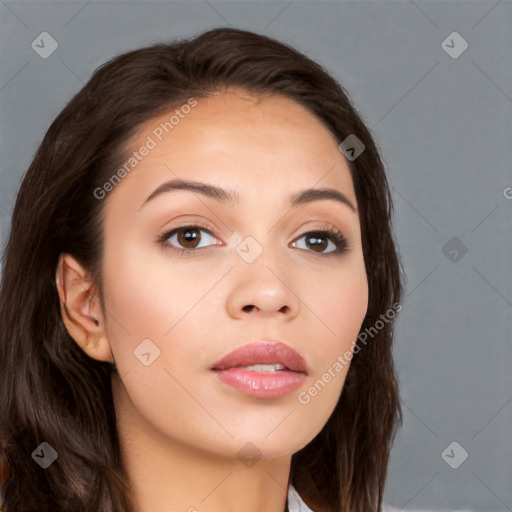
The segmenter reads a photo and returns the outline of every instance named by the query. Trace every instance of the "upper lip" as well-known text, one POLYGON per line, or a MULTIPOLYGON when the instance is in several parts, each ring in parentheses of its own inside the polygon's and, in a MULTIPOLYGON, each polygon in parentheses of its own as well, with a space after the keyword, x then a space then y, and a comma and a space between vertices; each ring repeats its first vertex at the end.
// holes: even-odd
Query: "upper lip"
POLYGON ((237 367, 246 366, 257 364, 282 364, 289 370, 308 374, 306 359, 295 350, 286 344, 278 341, 268 341, 260 340, 245 345, 234 350, 215 363, 211 369, 214 370, 220 370, 237 367))

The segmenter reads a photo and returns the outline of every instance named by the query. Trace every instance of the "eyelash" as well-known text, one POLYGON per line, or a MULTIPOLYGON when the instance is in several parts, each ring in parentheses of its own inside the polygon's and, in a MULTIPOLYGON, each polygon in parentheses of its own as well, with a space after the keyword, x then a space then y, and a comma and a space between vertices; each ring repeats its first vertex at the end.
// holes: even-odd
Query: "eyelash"
MULTIPOLYGON (((338 229, 330 227, 326 229, 318 229, 307 231, 293 241, 294 242, 307 235, 320 235, 321 238, 328 238, 337 246, 335 250, 326 253, 318 252, 318 255, 327 257, 340 256, 346 253, 349 249, 347 240, 338 229)), ((180 226, 167 231, 157 238, 157 243, 178 256, 183 256, 187 253, 191 253, 203 248, 195 249, 182 249, 174 247, 168 242, 168 239, 177 232, 186 228, 198 228, 205 231, 214 238, 216 238, 211 227, 200 224, 188 224, 186 225, 180 226)), ((316 252, 311 250, 307 252, 315 253, 316 252)))

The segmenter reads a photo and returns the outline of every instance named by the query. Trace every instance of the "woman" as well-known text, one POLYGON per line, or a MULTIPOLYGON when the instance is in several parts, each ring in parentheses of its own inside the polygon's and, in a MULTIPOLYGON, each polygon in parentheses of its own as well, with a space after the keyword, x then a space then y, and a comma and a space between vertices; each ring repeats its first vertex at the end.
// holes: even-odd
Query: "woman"
POLYGON ((2 482, 3 511, 205 511, 248 510, 381 511, 389 451, 401 414, 391 352, 393 316, 401 307, 401 268, 391 229, 391 199, 383 164, 373 139, 342 87, 321 67, 297 51, 267 37, 235 29, 214 29, 193 39, 131 51, 104 64, 52 123, 19 189, 6 251, 0 301, 1 439, 9 474, 2 482))

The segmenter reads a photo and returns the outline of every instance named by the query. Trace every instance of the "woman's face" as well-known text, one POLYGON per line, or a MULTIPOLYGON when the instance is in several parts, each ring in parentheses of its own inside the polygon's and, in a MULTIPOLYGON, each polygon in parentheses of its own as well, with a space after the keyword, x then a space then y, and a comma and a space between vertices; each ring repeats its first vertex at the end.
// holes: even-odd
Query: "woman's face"
POLYGON ((367 310, 368 290, 358 219, 356 199, 348 165, 333 136, 316 117, 299 104, 279 95, 257 98, 238 88, 183 107, 170 123, 171 112, 143 124, 129 147, 138 153, 127 167, 131 168, 110 193, 105 206, 103 280, 108 338, 121 382, 115 382, 115 395, 125 397, 117 403, 147 432, 162 439, 234 458, 248 442, 255 446, 263 457, 273 458, 293 454, 313 439, 327 422, 340 395, 349 365, 340 368, 339 358, 352 349, 367 310), (218 371, 211 368, 228 353, 259 339, 271 345, 278 341, 300 353, 307 366, 307 374, 281 370, 273 375, 241 370, 218 371), (170 188, 150 197, 161 185, 173 180, 206 184, 226 192, 214 193, 170 188), (348 202, 306 194, 292 206, 291 199, 309 189, 333 189, 348 202), (340 231, 345 242, 326 234, 324 230, 340 231), (245 387, 227 383, 238 379, 246 382, 245 387), (225 199, 231 193, 236 199, 225 199))

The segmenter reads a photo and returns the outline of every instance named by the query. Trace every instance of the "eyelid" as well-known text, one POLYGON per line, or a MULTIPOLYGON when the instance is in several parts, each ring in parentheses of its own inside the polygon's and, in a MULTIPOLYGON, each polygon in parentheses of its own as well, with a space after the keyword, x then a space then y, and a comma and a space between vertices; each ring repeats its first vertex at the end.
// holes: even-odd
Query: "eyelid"
POLYGON ((347 230, 342 229, 341 226, 342 221, 342 217, 337 215, 330 212, 320 211, 316 211, 308 215, 316 218, 313 220, 308 219, 306 223, 313 222, 323 222, 328 224, 338 230, 342 232, 347 230))
MULTIPOLYGON (((344 217, 340 215, 334 214, 329 211, 321 210, 314 210, 303 215, 305 216, 310 217, 315 217, 314 219, 308 218, 301 226, 306 223, 315 222, 326 222, 343 233, 347 229, 342 229, 340 225, 344 217)), ((205 220, 196 220, 188 217, 196 217, 192 214, 190 215, 184 215, 177 217, 182 223, 175 228, 170 228, 166 230, 167 232, 173 229, 194 225, 209 230, 212 235, 217 231, 217 228, 205 220), (184 219, 181 217, 187 217, 184 219)), ((169 223, 166 220, 160 227, 160 229, 165 229, 164 226, 169 223)), ((234 233, 230 228, 231 233, 228 238, 234 233)))

